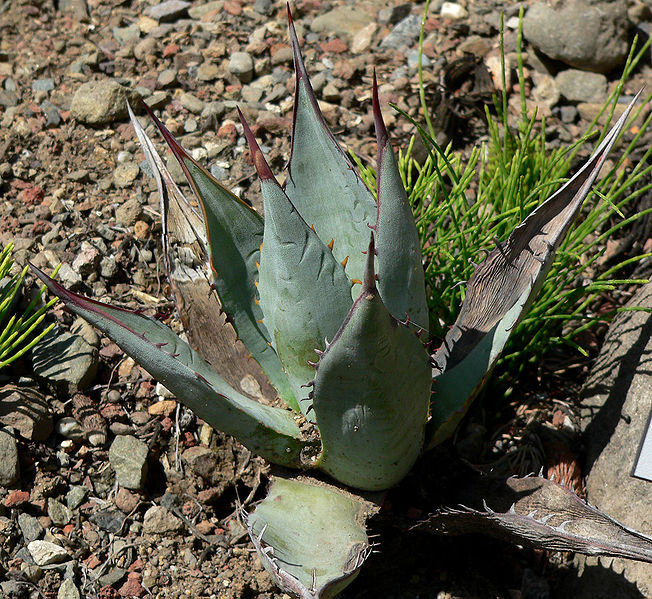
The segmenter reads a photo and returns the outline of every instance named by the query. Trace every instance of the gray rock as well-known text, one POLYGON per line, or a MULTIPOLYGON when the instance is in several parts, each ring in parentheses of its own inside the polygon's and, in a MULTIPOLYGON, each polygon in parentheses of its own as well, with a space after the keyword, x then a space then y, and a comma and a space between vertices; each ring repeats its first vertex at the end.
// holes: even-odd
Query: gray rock
POLYGON ((103 530, 110 533, 118 533, 122 528, 125 520, 125 516, 120 510, 101 510, 90 515, 89 520, 103 530))
POLYGON ((172 85, 176 83, 177 79, 177 71, 174 69, 164 69, 158 74, 157 78, 157 82, 160 87, 167 87, 172 85))
POLYGON ((214 13, 218 11, 221 11, 224 5, 224 0, 214 0, 208 2, 197 5, 189 8, 188 12, 190 17, 197 20, 201 19, 204 15, 210 13, 208 12, 214 13))
POLYGON ((125 436, 117 436, 111 445, 109 452, 109 461, 115 472, 117 482, 123 487, 136 490, 142 488, 146 478, 148 467, 147 461, 148 453, 148 449, 146 444, 132 436, 123 435, 125 436))
POLYGON ((20 478, 20 471, 17 446, 15 438, 11 434, 4 430, 0 430, 0 486, 8 487, 15 483, 20 478))
POLYGON ((543 74, 535 73, 533 77, 535 85, 532 91, 532 97, 538 105, 549 109, 556 105, 560 99, 560 92, 559 87, 555 79, 549 75, 543 74))
POLYGON ((85 240, 81 244, 80 250, 72 262, 72 268, 83 277, 87 276, 95 272, 101 259, 100 251, 92 244, 85 240))
POLYGON ((327 33, 347 37, 355 35, 358 31, 373 21, 375 16, 370 14, 358 7, 339 6, 313 19, 310 27, 313 32, 320 33, 327 33))
POLYGON ((60 563, 67 560, 69 556, 66 550, 59 545, 50 542, 39 540, 29 542, 27 548, 37 566, 45 566, 60 563))
POLYGON ((555 79, 562 95, 570 102, 604 102, 607 97, 607 79, 603 74, 590 72, 574 69, 568 69, 557 74, 555 79))
POLYGON ((160 22, 169 22, 177 20, 186 14, 191 3, 184 0, 166 0, 166 1, 151 7, 145 10, 146 15, 160 22))
POLYGON ((602 1, 588 2, 584 0, 563 0, 554 7, 545 2, 536 2, 529 9, 525 15, 523 23, 524 36, 533 46, 549 57, 575 67, 605 73, 621 65, 627 56, 628 48, 628 22, 626 8, 626 3, 602 1))
POLYGON ((39 91, 48 92, 53 90, 55 86, 54 79, 50 78, 45 78, 41 79, 38 79, 32 82, 32 91, 39 91))
POLYGON ((417 39, 419 34, 421 17, 417 15, 409 15, 394 26, 388 35, 384 38, 380 44, 382 48, 389 48, 398 49, 411 44, 417 39))
POLYGON ((66 12, 71 12, 77 20, 84 21, 88 21, 88 8, 87 4, 85 0, 60 0, 59 5, 59 10, 66 12))
POLYGON ((215 473, 217 465, 217 457, 214 451, 207 447, 197 446, 186 449, 181 456, 193 472, 208 481, 211 481, 215 473))
POLYGON ((100 274, 103 278, 107 279, 111 279, 115 277, 119 273, 119 268, 116 261, 115 256, 106 256, 101 259, 100 265, 100 274))
POLYGON ((272 0, 256 0, 253 7, 254 11, 258 13, 266 16, 270 16, 273 11, 273 5, 272 0))
POLYGON ((68 524, 72 518, 72 511, 62 503, 50 497, 47 504, 47 512, 54 525, 57 526, 62 527, 68 524))
POLYGON ((133 91, 122 86, 111 78, 98 81, 92 81, 85 83, 79 87, 73 97, 71 105, 71 114, 77 121, 90 125, 101 125, 127 118, 127 101, 134 103, 137 99, 137 94, 133 91))
POLYGON ((207 61, 203 63, 198 67, 197 72, 197 78, 201 81, 212 81, 219 78, 220 74, 220 69, 216 64, 207 61))
POLYGON ((199 124, 197 120, 193 118, 190 118, 185 121, 184 126, 184 132, 187 133, 192 133, 196 132, 199 128, 199 124))
POLYGON ((147 37, 138 42, 134 47, 134 57, 138 60, 144 60, 147 56, 155 54, 158 44, 157 40, 152 37, 147 37))
POLYGON ((180 103, 185 109, 194 114, 201 114, 202 111, 205 105, 205 103, 194 95, 190 93, 184 93, 180 96, 179 101, 180 103))
POLYGON ((574 106, 565 105, 560 107, 560 117, 562 121, 567 124, 574 123, 578 115, 578 109, 574 106))
POLYGON ((140 28, 137 22, 135 22, 125 27, 114 27, 112 30, 113 36, 122 46, 127 45, 133 45, 140 39, 140 28))
POLYGON ((153 506, 145 512, 143 522, 143 532, 151 534, 157 534, 161 535, 178 533, 183 527, 183 522, 167 509, 162 506, 153 506))
POLYGON ((60 268, 58 272, 58 278, 61 283, 67 288, 74 290, 80 286, 82 281, 81 275, 77 272, 67 263, 63 263, 60 268))
POLYGON ((142 214, 142 207, 137 198, 131 198, 125 202, 116 209, 116 223, 123 226, 128 227, 132 227, 142 214))
POLYGON ((243 100, 248 103, 256 103, 260 101, 263 95, 263 89, 249 85, 244 85, 241 91, 241 95, 243 100))
POLYGON ((80 593, 72 580, 67 577, 61 584, 57 595, 57 599, 80 599, 80 593))
POLYGON ((140 171, 138 164, 134 162, 125 162, 118 165, 113 173, 113 181, 116 187, 121 188, 128 187, 133 184, 140 171))
POLYGON ((248 83, 253 79, 254 69, 254 63, 251 55, 246 52, 234 52, 231 56, 228 65, 228 71, 237 77, 243 83, 248 83))
POLYGON ((76 509, 85 501, 89 491, 87 488, 81 485, 73 485, 67 493, 66 496, 66 503, 68 507, 72 510, 76 509))
POLYGON ((43 534, 44 530, 38 519, 22 511, 18 516, 18 524, 26 542, 30 542, 38 539, 43 534))
MULTIPOLYGON (((583 439, 587 449, 587 464, 590 469, 587 478, 587 493, 589 501, 620 522, 648 535, 652 535, 652 482, 630 477, 651 409, 650 401, 652 386, 652 314, 641 311, 621 312, 611 325, 583 392, 582 409, 583 439)), ((577 558, 579 568, 578 577, 564 594, 579 599, 602 597, 635 598, 652 597, 652 567, 648 564, 621 559, 577 558)), ((632 299, 629 305, 652 308, 652 284, 647 284, 632 299)))
POLYGON ((14 386, 6 385, 0 391, 0 423, 5 426, 11 427, 17 430, 21 436, 34 441, 44 441, 49 437, 53 429, 53 422, 49 406, 44 396, 38 391, 25 386, 14 386))
POLYGON ((410 14, 413 5, 407 3, 382 8, 378 13, 377 19, 379 23, 387 25, 392 25, 403 19, 410 14))
POLYGON ((96 348, 91 346, 83 337, 63 331, 56 327, 37 343, 32 352, 34 373, 38 376, 49 380, 57 385, 70 391, 82 390, 88 386, 94 378, 98 368, 98 352, 96 348))
MULTIPOLYGON (((168 93, 162 90, 154 91, 150 96, 147 97, 145 101, 150 108, 155 109, 160 109, 164 107, 168 104, 170 98, 168 93)), ((142 163, 139 165, 143 171, 142 163)), ((146 161, 142 161, 146 164, 150 164, 146 161)), ((148 176, 152 176, 150 172, 148 176)))

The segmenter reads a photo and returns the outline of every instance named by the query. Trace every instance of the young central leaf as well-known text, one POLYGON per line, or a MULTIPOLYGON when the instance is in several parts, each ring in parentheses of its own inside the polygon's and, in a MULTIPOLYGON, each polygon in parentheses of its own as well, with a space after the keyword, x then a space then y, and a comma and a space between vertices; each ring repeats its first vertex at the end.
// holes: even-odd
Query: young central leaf
POLYGON ((364 264, 363 252, 368 240, 368 226, 374 225, 376 218, 376 206, 373 198, 328 128, 319 108, 302 59, 295 30, 290 19, 290 36, 294 55, 296 82, 291 151, 287 177, 284 189, 307 223, 314 227, 322 242, 326 244, 333 240, 333 253, 339 262, 345 261, 347 273, 351 279, 362 279, 364 264))
POLYGON ((366 272, 362 290, 340 330, 319 362, 314 384, 314 408, 324 450, 318 466, 341 482, 365 490, 383 490, 399 482, 411 468, 421 451, 430 396, 431 378, 429 359, 420 341, 410 329, 392 317, 385 307, 374 284, 372 243, 368 252, 366 272))
POLYGON ((300 404, 301 411, 306 414, 310 407, 306 389, 302 388, 314 378, 314 370, 309 361, 316 360, 315 350, 324 350, 325 340, 334 336, 347 314, 351 304, 351 282, 346 275, 343 267, 304 220, 273 176, 250 130, 244 126, 261 183, 265 215, 265 226, 260 260, 258 290, 266 328, 300 404))

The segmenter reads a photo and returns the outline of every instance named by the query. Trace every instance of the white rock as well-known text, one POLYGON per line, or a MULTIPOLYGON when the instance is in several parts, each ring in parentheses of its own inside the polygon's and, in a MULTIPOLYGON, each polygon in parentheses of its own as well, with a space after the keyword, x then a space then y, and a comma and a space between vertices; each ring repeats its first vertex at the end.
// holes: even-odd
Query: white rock
POLYGON ((50 542, 40 540, 36 540, 29 543, 27 547, 36 565, 41 566, 46 566, 51 564, 60 563, 68 559, 69 556, 66 550, 60 546, 50 542))
POLYGON ((457 3, 449 2, 444 2, 441 7, 440 14, 442 18, 452 20, 454 21, 459 20, 466 18, 468 14, 465 8, 461 5, 457 3))

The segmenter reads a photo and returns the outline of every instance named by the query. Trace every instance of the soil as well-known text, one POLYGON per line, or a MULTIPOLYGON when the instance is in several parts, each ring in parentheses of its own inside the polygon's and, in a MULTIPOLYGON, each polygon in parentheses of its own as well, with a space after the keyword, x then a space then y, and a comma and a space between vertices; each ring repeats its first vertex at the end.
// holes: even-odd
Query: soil
MULTIPOLYGON (((120 165, 142 163, 143 157, 130 124, 123 118, 94 128, 74 120, 70 110, 73 94, 86 81, 114 77, 129 88, 165 89, 170 97, 158 113, 188 149, 210 141, 225 184, 258 202, 254 170, 243 149, 234 106, 240 102, 265 147, 273 170, 279 172, 289 156, 291 58, 280 55, 287 50, 285 4, 274 0, 267 15, 238 0, 226 0, 199 19, 175 21, 154 33, 143 2, 8 0, 0 5, 0 172, 0 243, 14 240, 19 265, 29 259, 50 269, 60 262, 71 265, 88 241, 116 258, 117 274, 102 276, 97 264, 77 284, 78 291, 120 306, 164 314, 168 322, 174 321, 174 304, 164 278, 156 187, 142 168, 130 182, 120 178, 120 165), (258 68, 286 74, 265 90, 271 107, 242 101, 243 83, 226 68, 230 55, 239 49, 253 53, 258 68), (224 102, 217 117, 200 117, 181 100, 189 92, 202 102, 224 102), (199 81, 197 65, 203 62, 218 65, 219 74, 210 82, 199 81), (174 82, 161 88, 161 72, 175 70, 174 82), (124 41, 132 25, 141 28, 136 40, 124 41), (124 215, 134 198, 138 208, 134 217, 124 215), (252 35, 265 26, 264 42, 252 35), (151 36, 152 46, 136 44, 151 36)), ((16 522, 20 512, 33 515, 73 556, 74 579, 82 597, 204 597, 231 599, 282 597, 260 565, 237 514, 264 496, 270 468, 233 440, 211 430, 184 409, 152 410, 159 399, 155 381, 103 337, 96 376, 82 391, 109 430, 105 444, 72 441, 53 431, 45 440, 18 439, 22 478, 12 489, 0 489, 0 578, 17 583, 7 595, 54 598, 69 571, 61 567, 28 568, 18 553, 26 543, 16 522), (141 491, 119 489, 108 463, 108 448, 117 430, 125 430, 149 444, 149 475, 141 491), (54 525, 48 510, 48 498, 63 501, 72 485, 86 486, 89 496, 66 525, 54 525), (165 535, 142 531, 144 514, 152 505, 166 505, 180 526, 165 535), (210 476, 195 473, 179 455, 198 444, 213 447, 217 462, 210 476), (113 509, 124 519, 120 527, 103 526, 90 517, 101 509, 113 509), (20 489, 29 493, 27 501, 10 504, 20 489)), ((439 454, 426 457, 404 485, 391 491, 369 529, 380 537, 379 546, 343 597, 460 598, 540 598, 555 596, 558 582, 569 568, 570 556, 533 551, 485 538, 437 538, 408 532, 409 526, 435 508, 431 498, 438 496, 436 471, 446 468, 439 454)), ((491 397, 471 415, 455 441, 459 454, 481 465, 521 474, 564 466, 572 471, 581 492, 581 474, 575 453, 554 461, 555 450, 540 432, 541 424, 559 427, 574 414, 573 402, 590 362, 561 351, 528 375, 507 402, 491 397)), ((326 117, 339 140, 372 163, 375 152, 370 105, 371 73, 376 67, 383 97, 418 118, 418 81, 415 73, 405 68, 408 50, 381 49, 379 44, 392 25, 379 23, 368 48, 355 54, 346 36, 313 36, 303 43, 308 69, 334 71, 337 89, 326 103, 326 117)), ((427 77, 430 102, 449 106, 440 124, 443 137, 465 152, 486 137, 482 108, 492 94, 472 96, 470 78, 444 79, 444 69, 455 61, 458 43, 474 33, 495 49, 499 33, 485 22, 512 3, 487 0, 469 4, 469 16, 458 22, 445 21, 432 11, 426 27, 431 70, 427 77)), ((5 386, 25 381, 46 398, 55 420, 77 414, 70 390, 35 378, 28 357, 3 372, 5 386)), ((554 110, 548 122, 551 146, 578 137, 585 124, 579 120, 568 126, 554 110)), ((356 2, 300 2, 295 15, 300 31, 332 7, 356 2)), ((388 122, 396 147, 406 146, 413 126, 388 110, 388 122)), ((75 319, 60 307, 53 310, 50 319, 69 329, 75 319)), ((626 90, 637 89, 651 72, 645 64, 626 90)), ((508 30, 504 39, 508 53, 515 49, 516 32, 508 30)), ((419 16, 424 6, 414 4, 407 11, 419 16)), ((638 142, 648 148, 649 136, 638 142)))

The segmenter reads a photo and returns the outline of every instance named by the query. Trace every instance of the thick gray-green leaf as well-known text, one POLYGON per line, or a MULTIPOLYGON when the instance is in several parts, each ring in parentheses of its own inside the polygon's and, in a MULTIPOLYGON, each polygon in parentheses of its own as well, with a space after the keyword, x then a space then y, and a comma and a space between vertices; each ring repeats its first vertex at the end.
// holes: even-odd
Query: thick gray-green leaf
POLYGON ((334 336, 347 314, 351 304, 351 284, 341 265, 312 229, 308 226, 273 176, 251 132, 243 120, 252 155, 260 178, 265 214, 265 228, 260 260, 258 291, 265 324, 294 392, 300 399, 301 410, 305 415, 311 402, 303 400, 308 392, 302 388, 314 378, 314 368, 308 363, 317 359, 315 351, 324 349, 324 340, 334 336))
MULTIPOLYGON (((190 157, 152 112, 148 112, 181 166, 200 204, 207 229, 205 234, 199 233, 197 225, 193 223, 189 232, 194 233, 210 247, 210 265, 214 275, 214 283, 221 305, 238 336, 246 346, 252 356, 260 365, 284 401, 295 410, 299 410, 296 398, 282 369, 279 359, 269 344, 271 340, 261 323, 262 311, 256 303, 255 283, 263 233, 263 219, 257 212, 222 186, 200 165, 190 157)), ((165 168, 136 120, 131 119, 155 174, 165 168)), ((163 199, 169 194, 169 179, 156 176, 163 199)), ((204 315, 210 324, 211 318, 217 327, 217 313, 204 315)), ((164 222, 164 232, 166 235, 170 224, 164 222)), ((184 214, 190 212, 184 208, 184 214)))
POLYGON ((248 530, 262 563, 276 584, 284 591, 300 599, 328 599, 336 596, 354 579, 371 550, 364 524, 375 506, 354 496, 316 481, 289 479, 274 477, 268 495, 246 519, 248 530))
POLYGON ((318 466, 343 483, 363 490, 384 490, 399 482, 409 471, 421 452, 432 383, 429 357, 415 333, 391 316, 385 307, 374 284, 373 259, 373 240, 369 247, 363 287, 343 325, 319 361, 313 389, 314 409, 323 447, 318 466))
MULTIPOLYGON (((187 200, 174 181, 151 141, 132 112, 132 122, 157 184, 160 197, 163 253, 169 282, 173 291, 176 307, 193 348, 234 388, 239 389, 243 380, 254 378, 263 397, 273 399, 277 394, 257 361, 252 359, 249 349, 237 339, 237 335, 224 312, 212 282, 213 275, 209 265, 210 255, 206 230, 201 212, 187 200)), ((277 379, 282 381, 287 389, 283 396, 294 398, 279 362, 276 358, 277 379)), ((265 355, 274 353, 265 342, 265 355)), ((277 357, 273 355, 269 358, 273 360, 277 357)))
POLYGON ((383 302, 391 314, 400 321, 408 319, 416 326, 427 331, 429 320, 425 291, 424 272, 422 264, 421 247, 414 219, 382 116, 378 96, 377 82, 374 74, 373 91, 373 106, 378 148, 377 169, 378 175, 376 238, 376 246, 378 261, 378 287, 383 302))
POLYGON ((458 318, 434 356, 434 397, 432 419, 429 425, 430 448, 452 434, 494 365, 510 334, 526 312, 541 286, 553 262, 555 253, 577 215, 615 141, 626 122, 637 96, 583 167, 561 188, 530 214, 512 233, 508 238, 489 254, 484 262, 477 268, 468 282, 466 295, 458 318))
POLYGON ((302 466, 301 452, 308 444, 300 439, 300 433, 291 412, 257 403, 234 390, 206 364, 204 360, 187 344, 162 323, 137 313, 107 305, 70 292, 32 265, 35 273, 71 310, 101 330, 199 417, 217 429, 234 436, 252 451, 275 463, 293 467, 302 466))
POLYGON ((652 563, 652 538, 623 525, 581 499, 567 488, 542 477, 531 476, 524 478, 510 478, 500 484, 492 480, 490 484, 480 484, 476 494, 478 498, 483 498, 482 505, 439 510, 425 521, 413 528, 440 534, 452 535, 465 534, 487 534, 522 545, 557 551, 568 551, 591 555, 618 557, 652 563))
POLYGON ((362 280, 364 266, 364 251, 368 238, 368 227, 373 226, 376 220, 376 207, 373 197, 360 178, 325 123, 312 89, 301 55, 295 30, 290 18, 290 36, 294 55, 296 80, 291 153, 284 190, 308 225, 313 227, 324 244, 334 241, 333 254, 340 262, 348 258, 345 269, 350 279, 362 280))

